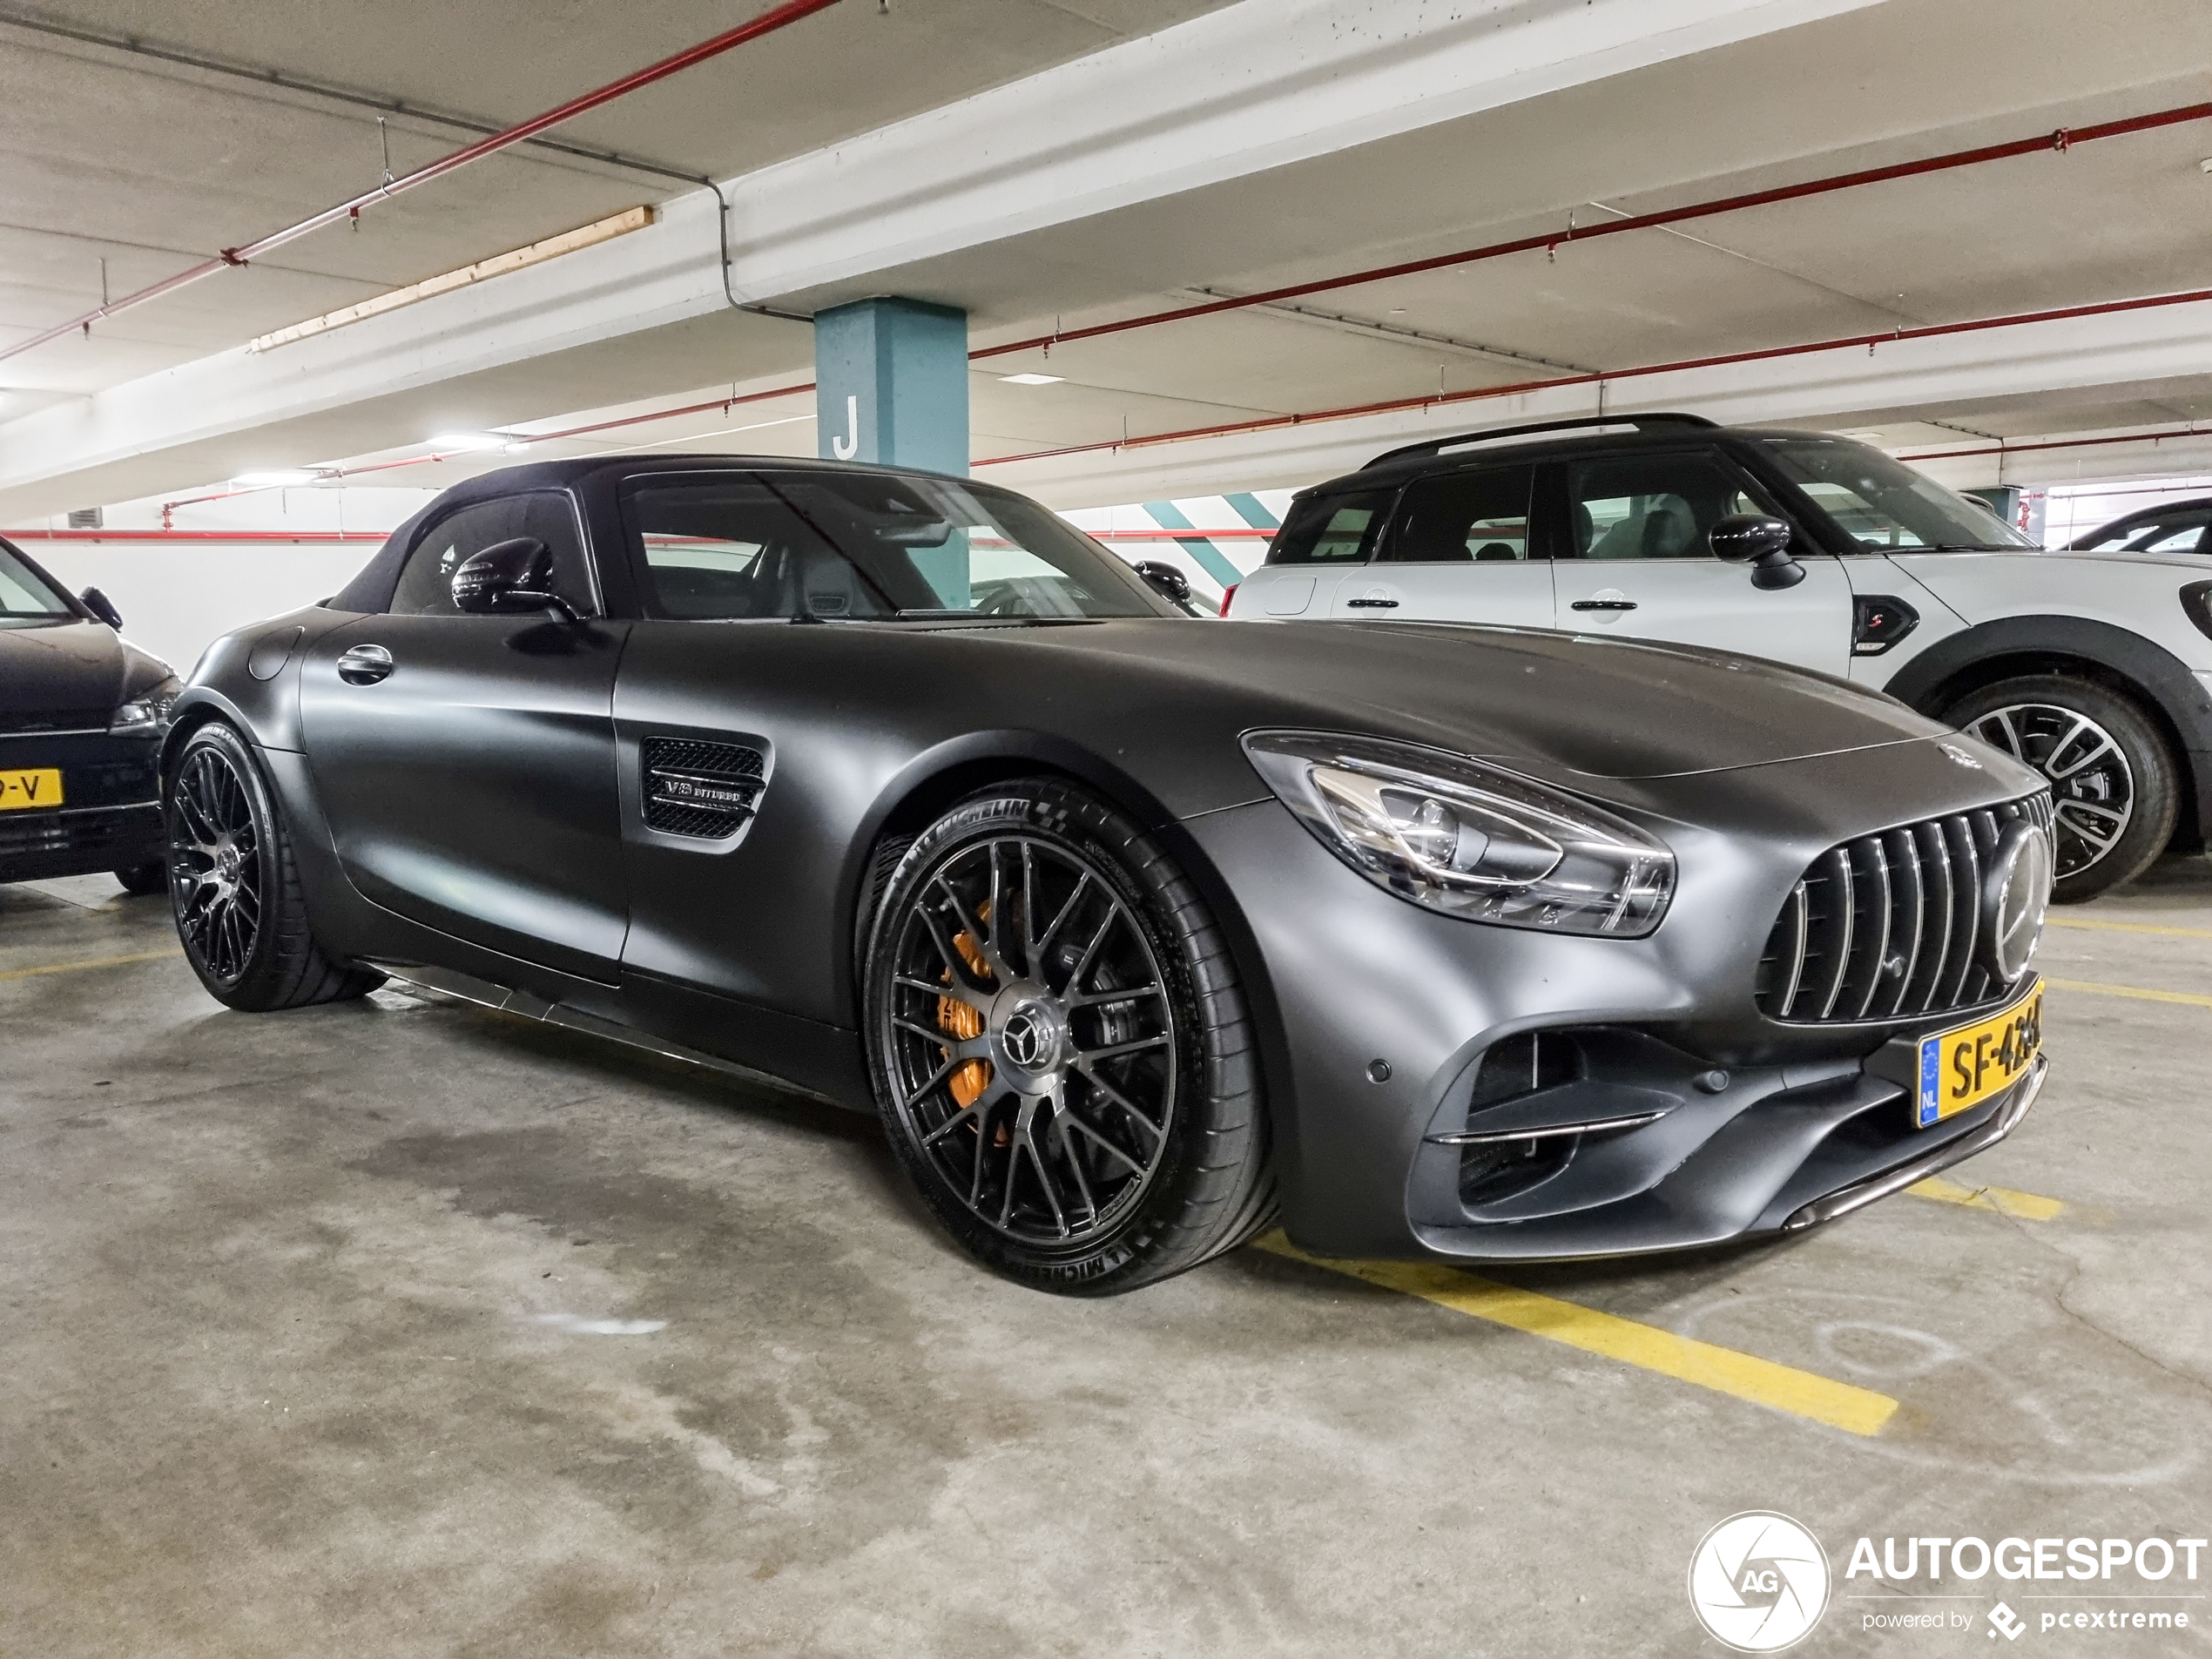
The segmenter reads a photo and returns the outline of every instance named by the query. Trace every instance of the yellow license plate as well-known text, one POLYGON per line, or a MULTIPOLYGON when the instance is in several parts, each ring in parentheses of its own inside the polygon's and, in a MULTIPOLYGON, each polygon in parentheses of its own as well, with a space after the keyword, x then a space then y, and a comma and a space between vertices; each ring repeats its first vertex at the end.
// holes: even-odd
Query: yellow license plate
POLYGON ((62 772, 57 768, 0 770, 0 811, 60 806, 63 800, 62 772))
POLYGON ((2025 1075, 2040 1049, 2042 988, 2039 978, 2002 1010, 1979 1022, 1925 1037, 1919 1042, 1915 1109, 1915 1127, 1926 1127, 1976 1106, 2008 1088, 2025 1075))

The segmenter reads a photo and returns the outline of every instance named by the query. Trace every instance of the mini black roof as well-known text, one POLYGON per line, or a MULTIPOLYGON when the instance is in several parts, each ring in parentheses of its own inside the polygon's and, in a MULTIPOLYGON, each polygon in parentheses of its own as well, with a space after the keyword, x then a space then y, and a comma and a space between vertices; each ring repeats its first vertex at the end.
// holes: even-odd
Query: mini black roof
POLYGON ((1751 441, 1783 437, 1851 442, 1833 434, 1779 428, 1727 427, 1702 416, 1677 412, 1632 412, 1476 430, 1405 446, 1379 454, 1356 471, 1311 488, 1319 490, 1395 482, 1422 474, 1473 465, 1500 456, 1564 455, 1590 449, 1669 446, 1698 435, 1751 441))

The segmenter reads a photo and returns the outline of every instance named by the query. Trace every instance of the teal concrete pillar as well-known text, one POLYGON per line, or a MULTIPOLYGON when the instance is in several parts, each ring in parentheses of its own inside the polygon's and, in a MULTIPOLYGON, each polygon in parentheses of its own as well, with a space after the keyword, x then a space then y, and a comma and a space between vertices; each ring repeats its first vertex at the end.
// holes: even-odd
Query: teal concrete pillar
MULTIPOLYGON (((897 297, 876 297, 815 314, 818 452, 824 458, 909 466, 965 476, 969 469, 968 334, 965 311, 897 297)), ((938 548, 911 550, 915 565, 948 607, 965 609, 971 604, 968 536, 963 526, 938 548)))
POLYGON ((897 297, 881 296, 820 312, 814 315, 819 454, 825 458, 891 463, 966 475, 969 468, 968 335, 966 314, 961 310, 897 297))

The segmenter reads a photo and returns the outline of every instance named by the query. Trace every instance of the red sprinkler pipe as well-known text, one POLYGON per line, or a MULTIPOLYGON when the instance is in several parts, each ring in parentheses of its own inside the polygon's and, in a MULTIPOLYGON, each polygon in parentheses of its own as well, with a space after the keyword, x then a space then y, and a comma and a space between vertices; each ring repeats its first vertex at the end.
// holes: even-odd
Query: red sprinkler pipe
POLYGON ((971 464, 981 467, 1270 430, 1305 424, 1484 401, 1556 388, 1600 384, 1674 372, 1773 360, 1860 347, 1871 352, 1881 345, 2013 327, 2212 300, 2212 287, 2189 291, 1888 331, 1651 364, 1265 417, 1152 435, 977 460, 971 464))
POLYGON ((2074 129, 2062 128, 2027 138, 1619 219, 1507 240, 1418 260, 996 345, 971 353, 971 360, 998 356, 1285 300, 1385 280, 1646 229, 1656 228, 1750 208, 2045 152, 2061 152, 2087 143, 2212 118, 2212 103, 2198 103, 2074 129))
POLYGON ((838 3, 840 0, 786 0, 753 19, 515 125, 475 141, 415 171, 251 242, 223 250, 219 255, 0 350, 0 361, 48 342, 231 267, 239 266, 327 225, 358 215, 365 208, 529 139, 552 127, 838 3))
POLYGON ((1894 458, 1907 462, 1932 461, 1992 455, 2009 455, 2046 450, 2138 443, 2154 443, 2168 440, 2212 437, 2212 429, 2189 428, 2114 436, 2103 436, 2017 443, 1999 443, 1985 447, 1899 455, 1894 458))

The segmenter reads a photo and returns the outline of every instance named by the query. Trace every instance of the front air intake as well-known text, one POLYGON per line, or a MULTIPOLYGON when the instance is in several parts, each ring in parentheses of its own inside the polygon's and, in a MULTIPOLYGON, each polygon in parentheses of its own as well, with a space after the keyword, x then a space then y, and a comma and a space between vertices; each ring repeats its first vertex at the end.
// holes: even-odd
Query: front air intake
POLYGON ((1770 1018, 1793 1022, 1852 1022, 1943 1013, 1988 1001, 2006 989, 1983 965, 1976 948, 1981 921, 1983 878, 2006 823, 2024 817, 2050 833, 2053 808, 2048 792, 1996 806, 1915 823, 1845 842, 1817 858, 1784 903, 1759 963, 1756 993, 1758 1008, 1770 1018))

